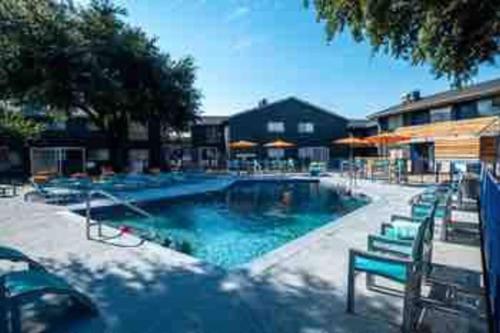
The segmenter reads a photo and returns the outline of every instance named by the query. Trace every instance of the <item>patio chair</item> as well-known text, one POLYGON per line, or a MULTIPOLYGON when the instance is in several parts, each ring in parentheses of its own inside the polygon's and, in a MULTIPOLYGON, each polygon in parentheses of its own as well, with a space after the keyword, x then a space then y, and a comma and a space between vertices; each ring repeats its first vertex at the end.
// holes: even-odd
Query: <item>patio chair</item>
POLYGON ((34 260, 33 260, 21 252, 15 249, 8 247, 0 246, 0 260, 15 262, 19 262, 26 263, 28 266, 30 270, 44 270, 43 266, 34 260))
POLYGON ((78 201, 83 199, 85 195, 85 191, 65 187, 42 185, 35 182, 31 181, 31 184, 34 189, 33 191, 27 192, 24 196, 24 201, 30 201, 34 196, 43 199, 44 202, 51 204, 61 204, 74 201, 78 201))
POLYGON ((45 271, 33 270, 11 272, 0 276, 0 329, 2 326, 2 320, 6 328, 5 332, 17 333, 21 331, 20 304, 38 299, 45 295, 63 295, 68 296, 76 301, 92 314, 97 314, 97 309, 91 300, 85 295, 75 289, 62 279, 52 274, 45 271), (7 318, 10 318, 10 323, 7 322, 7 318))
POLYGON ((385 237, 398 240, 413 240, 416 236, 420 224, 428 217, 432 217, 432 226, 434 229, 434 221, 436 210, 436 205, 428 202, 426 203, 420 203, 412 204, 411 209, 411 216, 395 215, 390 216, 392 221, 383 223, 382 222, 380 234, 385 237))
POLYGON ((412 243, 411 254, 407 257, 391 255, 375 252, 350 249, 349 254, 348 279, 347 308, 348 313, 354 313, 355 295, 355 278, 358 273, 365 273, 368 277, 379 276, 391 280, 404 285, 404 294, 403 323, 402 332, 410 332, 415 323, 416 314, 413 300, 420 295, 422 278, 424 269, 424 263, 428 257, 427 253, 429 248, 432 244, 430 229, 430 218, 428 218, 420 224, 416 238, 412 243))
POLYGON ((29 270, 12 271, 0 276, 0 332, 15 333, 21 332, 20 306, 24 303, 39 299, 45 295, 64 295, 69 297, 76 301, 92 314, 97 314, 98 310, 92 301, 85 295, 75 289, 64 280, 55 275, 48 272, 38 263, 17 250, 5 247, 0 247, 0 259, 16 262, 25 262, 29 265, 29 270))

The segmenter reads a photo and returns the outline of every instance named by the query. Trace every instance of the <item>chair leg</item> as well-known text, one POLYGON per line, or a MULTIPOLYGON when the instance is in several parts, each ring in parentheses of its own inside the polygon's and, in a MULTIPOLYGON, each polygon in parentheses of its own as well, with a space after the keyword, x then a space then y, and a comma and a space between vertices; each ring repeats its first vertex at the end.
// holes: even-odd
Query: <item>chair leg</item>
POLYGON ((10 309, 11 316, 10 321, 11 319, 11 325, 12 333, 21 333, 22 329, 21 322, 20 304, 16 303, 18 302, 13 302, 12 306, 10 309))
POLYGON ((353 256, 351 252, 349 256, 348 279, 347 304, 347 308, 346 311, 349 313, 354 313, 355 291, 355 282, 354 261, 354 254, 353 256))
POLYGON ((372 288, 375 284, 375 278, 372 274, 366 273, 366 287, 368 290, 372 290, 372 288))
POLYGON ((7 318, 8 318, 7 307, 5 303, 0 299, 0 332, 9 332, 9 328, 7 318))

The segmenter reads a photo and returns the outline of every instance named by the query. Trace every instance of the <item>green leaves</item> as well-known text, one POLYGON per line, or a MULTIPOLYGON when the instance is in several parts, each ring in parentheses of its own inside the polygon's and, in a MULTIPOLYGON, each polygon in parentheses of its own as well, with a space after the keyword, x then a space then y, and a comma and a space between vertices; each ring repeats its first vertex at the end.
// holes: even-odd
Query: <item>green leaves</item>
POLYGON ((33 138, 40 134, 44 128, 42 124, 35 121, 26 118, 20 113, 15 111, 9 110, 0 110, 0 134, 22 141, 33 138))
MULTIPOLYGON (((70 114, 83 112, 117 144, 126 141, 127 125, 131 120, 145 122, 154 119, 173 129, 182 129, 197 116, 201 95, 194 86, 196 69, 190 57, 172 61, 169 55, 160 51, 156 40, 147 36, 140 28, 131 26, 123 20, 125 11, 108 0, 94 0, 87 6, 76 6, 71 1, 49 0, 3 0, 0 4, 0 99, 21 104, 32 103, 45 106, 49 110, 58 110, 70 114)), ((21 134, 20 128, 32 128, 31 123, 24 127, 20 126, 20 119, 8 114, 9 121, 21 134)))
POLYGON ((495 59, 500 53, 500 2, 493 0, 461 0, 439 1, 405 0, 311 0, 315 6, 319 21, 325 22, 327 38, 332 39, 347 28, 356 41, 368 40, 375 52, 383 52, 396 58, 408 61, 415 65, 428 63, 437 77, 445 76, 452 80, 455 85, 460 85, 471 79, 476 73, 479 65, 483 63, 495 63, 495 59))

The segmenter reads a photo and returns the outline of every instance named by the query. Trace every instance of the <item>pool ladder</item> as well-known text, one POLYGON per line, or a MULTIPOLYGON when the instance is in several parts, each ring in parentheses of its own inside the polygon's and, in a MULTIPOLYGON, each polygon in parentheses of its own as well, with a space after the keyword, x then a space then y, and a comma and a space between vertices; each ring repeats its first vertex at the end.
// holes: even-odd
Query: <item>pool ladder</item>
POLYGON ((102 230, 102 222, 98 220, 94 222, 91 218, 91 210, 92 212, 91 202, 92 198, 96 196, 102 196, 116 203, 125 207, 139 215, 148 218, 153 218, 153 215, 144 210, 128 201, 123 200, 105 191, 99 190, 93 190, 88 193, 86 200, 86 233, 87 239, 91 240, 90 230, 91 232, 91 227, 96 226, 98 227, 98 235, 101 239, 103 237, 102 230))

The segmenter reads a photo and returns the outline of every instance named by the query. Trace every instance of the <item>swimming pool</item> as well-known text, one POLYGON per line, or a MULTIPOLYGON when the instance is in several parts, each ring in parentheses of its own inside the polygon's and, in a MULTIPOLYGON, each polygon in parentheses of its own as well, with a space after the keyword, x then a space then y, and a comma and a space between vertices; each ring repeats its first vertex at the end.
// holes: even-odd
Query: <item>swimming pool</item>
POLYGON ((96 217, 115 227, 126 227, 136 231, 154 231, 163 239, 168 237, 177 241, 181 240, 190 244, 191 255, 213 264, 226 268, 234 268, 249 262, 253 259, 262 255, 327 223, 366 204, 369 199, 341 195, 337 191, 325 187, 316 182, 268 182, 237 182, 225 191, 153 203, 142 207, 155 216, 154 220, 135 216, 117 208, 98 212, 96 217))

